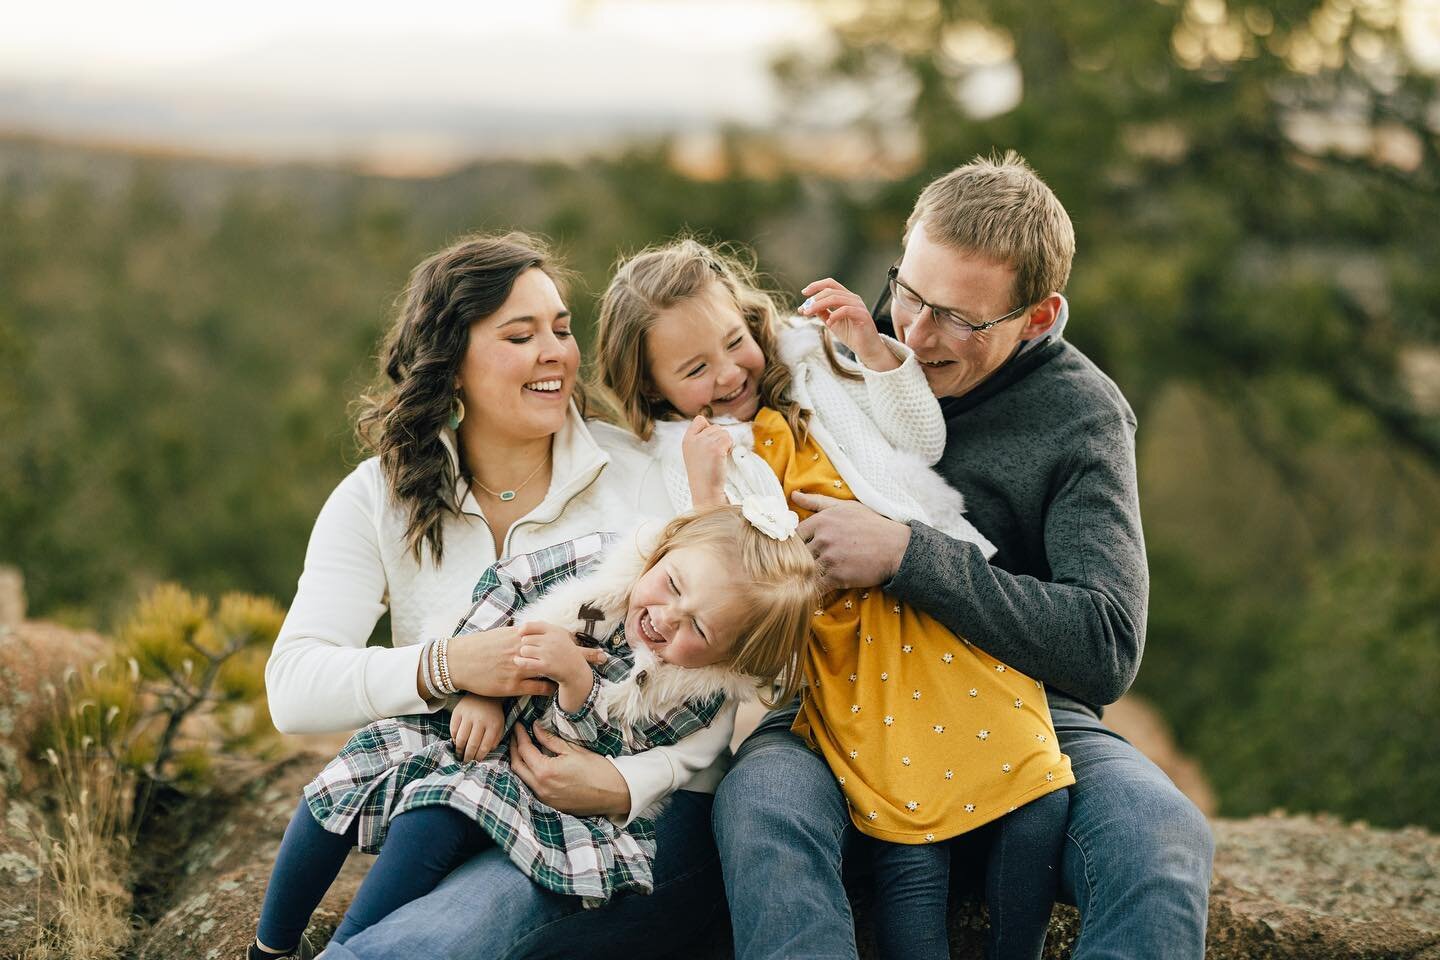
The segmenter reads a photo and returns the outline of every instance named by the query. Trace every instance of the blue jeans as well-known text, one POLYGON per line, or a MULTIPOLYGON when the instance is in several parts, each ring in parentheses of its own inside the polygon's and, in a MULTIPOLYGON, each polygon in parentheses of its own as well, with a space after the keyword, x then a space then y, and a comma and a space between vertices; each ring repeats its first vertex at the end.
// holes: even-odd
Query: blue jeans
MULTIPOLYGON (((1061 867, 1059 899, 1079 907, 1083 925, 1072 955, 1077 960, 1165 957, 1169 960, 1199 960, 1203 958, 1213 842, 1207 821, 1156 766, 1086 710, 1056 709, 1053 716, 1061 747, 1070 758, 1077 783, 1070 788, 1069 818, 1061 867)), ((847 854, 853 856, 858 832, 851 826, 844 799, 823 759, 789 732, 792 709, 772 712, 739 749, 734 767, 722 782, 715 801, 714 820, 734 932, 736 960, 767 958, 857 958, 853 921, 842 872, 847 854)))
MULTIPOLYGON (((433 890, 450 871, 490 841, 487 835, 467 815, 449 807, 433 806, 407 811, 391 821, 382 850, 364 880, 333 939, 342 942, 411 901, 433 890)), ((333 882, 355 844, 357 823, 344 834, 330 833, 316 821, 303 797, 284 835, 268 885, 257 930, 257 939, 272 950, 289 950, 298 944, 316 907, 333 882)))
POLYGON ((1069 790, 1060 789, 1033 800, 994 822, 952 842, 908 845, 865 838, 873 873, 875 934, 881 960, 951 960, 947 923, 953 853, 985 860, 984 889, 990 920, 985 960, 1040 960, 1055 897, 1067 823, 1069 790))
POLYGON ((692 954, 697 943, 706 943, 724 914, 725 902, 710 825, 712 796, 683 790, 674 794, 656 822, 658 853, 654 865, 655 890, 649 896, 621 894, 600 909, 583 909, 580 898, 557 895, 536 885, 513 864, 499 847, 489 847, 453 871, 432 893, 410 903, 341 944, 331 944, 322 955, 327 959, 418 957, 427 960, 511 960, 549 958, 662 958, 692 954))

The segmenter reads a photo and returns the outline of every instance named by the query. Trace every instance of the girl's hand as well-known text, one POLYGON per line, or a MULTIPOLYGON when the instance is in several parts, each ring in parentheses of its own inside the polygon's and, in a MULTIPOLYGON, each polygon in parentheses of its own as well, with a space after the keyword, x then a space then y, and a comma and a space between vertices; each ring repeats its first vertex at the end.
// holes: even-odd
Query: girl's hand
POLYGON ((468 693, 463 695, 452 711, 450 728, 455 747, 455 752, 463 762, 469 762, 487 756, 499 742, 503 732, 504 718, 504 708, 500 700, 468 693))
MULTIPOLYGON (((556 685, 539 672, 528 672, 517 662, 521 641, 520 627, 509 626, 454 636, 448 643, 449 673, 459 689, 490 697, 554 694, 556 685)), ((604 656, 603 651, 595 650, 583 654, 592 662, 600 662, 604 656)))
POLYGON ((697 415, 687 429, 682 442, 682 450, 694 507, 700 509, 727 504, 724 486, 727 459, 733 445, 733 440, 728 431, 711 423, 703 416, 697 415))
POLYGON ((573 633, 555 625, 543 622, 527 622, 521 628, 521 645, 515 661, 522 671, 539 673, 552 679, 559 685, 557 696, 560 707, 571 714, 578 711, 590 695, 595 679, 589 665, 597 659, 595 655, 604 656, 602 651, 584 648, 576 644, 573 633))
POLYGON ((861 298, 830 277, 807 284, 801 292, 809 298, 798 309, 799 314, 819 318, 837 339, 854 353, 857 359, 868 368, 877 372, 896 369, 901 363, 886 346, 867 307, 861 298))
POLYGON ((573 633, 559 626, 544 622, 526 622, 520 626, 520 643, 514 661, 522 673, 547 677, 560 684, 573 683, 592 676, 585 649, 577 644, 573 633))

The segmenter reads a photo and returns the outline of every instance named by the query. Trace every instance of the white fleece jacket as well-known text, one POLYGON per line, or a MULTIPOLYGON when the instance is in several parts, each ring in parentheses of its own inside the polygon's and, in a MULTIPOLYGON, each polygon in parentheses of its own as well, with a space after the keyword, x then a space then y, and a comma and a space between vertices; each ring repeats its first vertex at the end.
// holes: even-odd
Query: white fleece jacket
MULTIPOLYGON (((902 364, 894 370, 877 372, 842 356, 841 365, 862 375, 860 381, 837 376, 825 356, 818 324, 794 318, 782 329, 779 340, 780 359, 791 369, 793 398, 811 412, 809 431, 859 501, 881 514, 899 522, 920 521, 953 537, 976 543, 988 558, 996 549, 965 517, 963 496, 930 468, 945 450, 946 432, 944 417, 912 350, 889 336, 883 339, 902 364)), ((680 445, 688 423, 659 422, 649 446, 663 465, 665 488, 677 510, 688 510, 692 503, 680 445)), ((749 423, 726 423, 737 443, 753 449, 753 431, 749 423)))
MULTIPOLYGON (((493 539, 474 495, 460 488, 462 515, 444 520, 444 563, 437 566, 427 552, 418 564, 405 546, 406 517, 392 500, 376 457, 361 463, 331 494, 315 523, 296 594, 267 663, 266 680, 270 710, 277 729, 291 734, 355 729, 377 718, 432 712, 415 690, 419 655, 427 624, 448 622, 443 631, 447 634, 468 607, 475 580, 497 557, 493 539), (366 647, 375 624, 388 607, 393 648, 366 647)), ((509 529, 501 555, 510 556, 600 530, 626 530, 647 519, 667 520, 673 513, 653 459, 628 432, 603 424, 585 423, 573 407, 563 428, 555 435, 551 486, 541 503, 509 529)), ((712 792, 728 765, 728 745, 735 715, 729 710, 708 728, 675 745, 611 760, 631 791, 631 817, 678 788, 712 792)), ((453 458, 456 450, 452 432, 443 436, 453 458)))

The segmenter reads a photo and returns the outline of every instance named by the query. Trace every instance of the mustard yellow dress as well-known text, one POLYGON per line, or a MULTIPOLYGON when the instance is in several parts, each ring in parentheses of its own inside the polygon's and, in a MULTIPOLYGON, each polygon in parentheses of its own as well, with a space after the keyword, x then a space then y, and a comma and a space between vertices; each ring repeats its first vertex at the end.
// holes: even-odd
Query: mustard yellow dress
MULTIPOLYGON (((806 686, 793 730, 823 755, 847 798, 853 822, 863 833, 890 842, 915 844, 945 840, 990 822, 1032 800, 1075 782, 1068 757, 1060 752, 1042 684, 1005 665, 949 631, 936 620, 873 589, 835 591, 816 612, 805 664, 806 686)), ((779 476, 787 497, 796 490, 856 500, 813 436, 800 446, 780 413, 765 407, 754 420, 755 450, 779 476)))

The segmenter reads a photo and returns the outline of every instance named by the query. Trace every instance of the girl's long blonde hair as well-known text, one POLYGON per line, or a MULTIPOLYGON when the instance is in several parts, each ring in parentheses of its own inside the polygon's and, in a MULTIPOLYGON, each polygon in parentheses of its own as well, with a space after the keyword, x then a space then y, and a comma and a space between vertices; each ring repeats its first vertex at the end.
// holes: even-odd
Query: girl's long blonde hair
MULTIPOLYGON (((791 371, 778 359, 777 342, 782 305, 778 294, 765 290, 751 255, 731 246, 709 246, 693 238, 684 237, 622 260, 600 301, 597 338, 597 367, 601 392, 623 422, 642 439, 649 439, 655 420, 681 419, 680 414, 661 396, 650 371, 646 338, 662 312, 704 293, 713 282, 721 285, 735 304, 767 362, 758 385, 759 404, 779 412, 799 441, 805 440, 810 412, 791 397, 791 371)), ((830 364, 841 376, 857 377, 839 367, 827 330, 823 340, 830 364)))
POLYGON ((682 547, 703 547, 716 551, 735 573, 743 619, 737 626, 736 642, 725 663, 733 670, 771 688, 771 694, 762 693, 760 698, 767 707, 787 702, 799 692, 802 673, 802 653, 809 636, 812 615, 824 587, 817 562, 798 535, 778 541, 761 532, 746 519, 738 506, 728 505, 679 516, 667 525, 645 567, 646 572, 673 550, 682 547))

